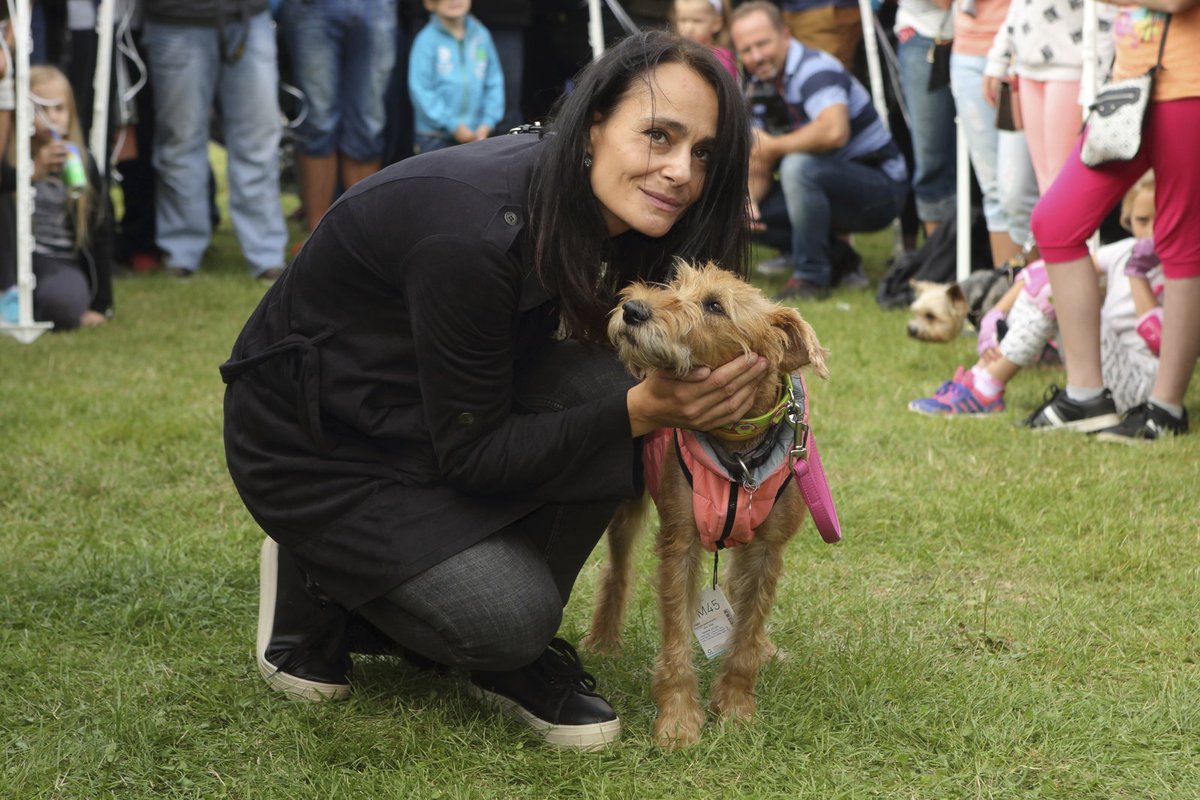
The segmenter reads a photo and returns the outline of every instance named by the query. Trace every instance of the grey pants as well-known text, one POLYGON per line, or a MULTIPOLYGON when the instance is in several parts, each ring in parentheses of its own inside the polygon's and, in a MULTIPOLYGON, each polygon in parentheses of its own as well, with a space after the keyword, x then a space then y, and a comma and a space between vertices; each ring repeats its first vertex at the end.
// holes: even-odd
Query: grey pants
MULTIPOLYGON (((576 578, 615 510, 616 500, 589 504, 548 504, 515 523, 403 583, 356 611, 402 647, 442 664, 469 669, 508 670, 528 664, 540 655, 556 632, 576 578)), ((633 380, 610 352, 591 351, 572 341, 553 345, 529 363, 517 366, 515 394, 519 412, 551 413, 633 386, 633 380)))
POLYGON ((88 309, 92 296, 87 277, 80 266, 79 259, 66 256, 53 256, 40 253, 33 253, 33 267, 36 278, 36 286, 34 291, 35 319, 53 322, 56 330, 67 330, 79 327, 82 314, 88 309))

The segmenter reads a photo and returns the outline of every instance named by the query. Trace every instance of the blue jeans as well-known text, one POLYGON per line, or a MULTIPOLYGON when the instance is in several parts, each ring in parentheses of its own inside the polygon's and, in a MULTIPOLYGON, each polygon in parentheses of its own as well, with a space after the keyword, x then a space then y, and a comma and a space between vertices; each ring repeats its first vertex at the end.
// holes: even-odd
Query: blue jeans
POLYGON ((925 222, 945 222, 954 216, 956 203, 956 139, 954 98, 948 85, 930 93, 927 88, 931 67, 928 58, 929 49, 935 44, 931 38, 916 35, 898 46, 898 57, 902 91, 910 119, 915 163, 912 184, 919 218, 925 222))
POLYGON ((306 156, 324 156, 340 152, 360 162, 378 161, 383 154, 385 113, 384 98, 396 55, 396 19, 395 0, 285 0, 278 18, 290 52, 296 85, 308 99, 308 114, 296 130, 298 150, 306 156))
POLYGON ((830 242, 834 234, 873 231, 887 226, 902 210, 907 189, 905 183, 893 179, 877 167, 820 155, 793 152, 780 161, 779 178, 786 204, 792 239, 792 252, 795 275, 819 286, 829 286, 831 282, 830 242))
POLYGON ((166 24, 148 21, 142 33, 154 90, 156 124, 153 162, 156 173, 156 213, 157 245, 165 252, 167 266, 197 269, 209 243, 212 223, 208 198, 210 113, 215 99, 219 101, 228 156, 229 211, 233 226, 252 275, 283 264, 287 236, 280 200, 278 152, 281 134, 277 92, 278 76, 275 38, 270 16, 265 12, 252 16, 246 24, 230 23, 224 30, 224 45, 231 52, 245 40, 240 59, 222 58, 221 37, 215 27, 166 24))
POLYGON ((1023 245, 1030 236, 1029 219, 1039 196, 1036 180, 1023 132, 998 130, 995 125, 996 111, 985 100, 982 93, 983 74, 986 58, 982 56, 968 56, 955 53, 951 57, 951 84, 960 118, 966 135, 971 162, 983 194, 983 210, 989 232, 1006 232, 1017 246, 1023 245))

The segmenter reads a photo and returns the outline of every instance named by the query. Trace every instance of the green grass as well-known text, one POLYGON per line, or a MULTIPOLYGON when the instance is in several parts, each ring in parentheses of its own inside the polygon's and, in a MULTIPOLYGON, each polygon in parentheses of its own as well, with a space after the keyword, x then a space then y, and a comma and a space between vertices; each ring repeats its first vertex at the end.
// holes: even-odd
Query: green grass
MULTIPOLYGON (((252 661, 259 533, 228 480, 222 459, 220 364, 263 288, 248 278, 226 221, 199 276, 187 282, 131 277, 117 283, 118 317, 101 329, 46 336, 30 346, 0 338, 0 582, 0 798, 725 798, 1200 798, 1200 674, 1196 663, 1200 538, 1195 517, 1200 435, 1139 449, 1108 446, 1071 435, 1034 435, 1014 427, 1062 372, 1044 368, 1019 376, 1009 390, 1009 413, 982 420, 929 420, 905 411, 906 401, 931 390, 974 353, 970 337, 941 347, 906 339, 903 312, 880 312, 868 291, 843 292, 802 309, 832 353, 830 381, 813 387, 815 424, 843 523, 845 542, 827 547, 808 525, 792 544, 771 630, 790 658, 765 668, 752 726, 708 725, 698 747, 664 754, 652 743, 649 678, 658 632, 647 570, 637 585, 623 657, 587 659, 624 721, 624 740, 606 753, 586 755, 547 750, 510 723, 481 712, 457 678, 432 677, 385 658, 358 660, 350 702, 323 706, 289 702, 265 690, 252 661)), ((566 616, 564 635, 576 640, 587 626, 600 554, 587 565, 566 616)), ((860 237, 873 279, 880 277, 889 236, 860 237)), ((714 666, 701 663, 706 688, 714 666)), ((1200 414, 1195 387, 1187 405, 1200 414)))

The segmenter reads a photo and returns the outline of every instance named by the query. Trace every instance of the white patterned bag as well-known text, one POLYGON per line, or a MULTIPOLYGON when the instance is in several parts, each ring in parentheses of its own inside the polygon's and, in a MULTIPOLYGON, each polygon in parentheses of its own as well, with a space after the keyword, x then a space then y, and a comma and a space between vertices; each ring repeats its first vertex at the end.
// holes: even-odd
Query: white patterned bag
POLYGON ((1152 98, 1156 74, 1160 70, 1170 18, 1168 14, 1163 27, 1157 64, 1143 75, 1109 84, 1099 91, 1095 100, 1089 107, 1085 136, 1080 155, 1082 163, 1090 167, 1096 167, 1109 162, 1126 162, 1135 158, 1140 150, 1146 112, 1152 98))

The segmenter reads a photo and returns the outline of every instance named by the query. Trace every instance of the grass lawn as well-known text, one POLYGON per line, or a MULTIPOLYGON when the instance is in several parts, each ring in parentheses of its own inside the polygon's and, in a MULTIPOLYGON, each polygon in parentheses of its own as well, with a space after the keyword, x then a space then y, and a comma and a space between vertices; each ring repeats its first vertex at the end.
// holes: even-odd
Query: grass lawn
MULTIPOLYGON (((481 712, 457 677, 434 677, 385 658, 357 660, 351 701, 333 706, 289 702, 265 690, 253 662, 259 531, 245 511, 224 469, 218 367, 264 288, 248 278, 226 219, 197 278, 127 277, 116 284, 117 317, 101 329, 45 336, 30 346, 0 337, 0 753, 0 798, 949 798, 1200 798, 1199 525, 1200 434, 1140 449, 1106 445, 1068 434, 1033 434, 1014 427, 1062 371, 1042 368, 1019 376, 1009 389, 1009 412, 979 420, 931 420, 905 411, 907 400, 929 392, 975 354, 969 336, 946 346, 919 344, 904 337, 905 313, 879 311, 871 291, 837 291, 831 300, 801 306, 831 354, 832 379, 813 387, 815 425, 846 535, 841 545, 825 546, 809 523, 793 542, 770 630, 789 657, 764 669, 754 725, 708 725, 698 747, 664 753, 652 743, 649 678, 658 632, 647 568, 637 587, 621 658, 589 657, 588 664, 624 721, 624 739, 608 752, 586 755, 548 750, 510 722, 481 712)), ((577 641, 588 623, 600 553, 585 567, 562 634, 577 641)), ((890 234, 859 238, 873 280, 882 275, 890 234)), ((1194 381, 1187 405, 1200 420, 1200 390, 1194 381)), ((700 669, 706 688, 714 668, 700 669)))

